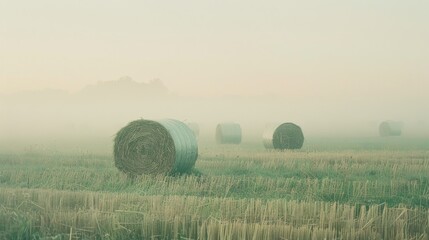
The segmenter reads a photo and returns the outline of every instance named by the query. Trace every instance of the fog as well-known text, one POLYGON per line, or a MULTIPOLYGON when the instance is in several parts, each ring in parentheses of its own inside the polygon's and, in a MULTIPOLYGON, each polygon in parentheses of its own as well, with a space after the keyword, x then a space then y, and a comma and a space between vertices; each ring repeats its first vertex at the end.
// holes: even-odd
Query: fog
POLYGON ((429 137, 429 115, 427 106, 429 102, 429 18, 427 1, 319 1, 235 1, 231 2, 190 0, 185 2, 131 1, 125 3, 117 1, 63 2, 50 0, 36 1, 0 1, 0 151, 17 151, 48 148, 53 151, 109 152, 115 132, 132 120, 172 118, 187 122, 197 122, 201 129, 200 141, 205 144, 213 144, 215 128, 219 122, 236 122, 242 125, 244 142, 259 143, 265 125, 271 123, 293 122, 301 126, 306 138, 349 138, 378 137, 378 125, 385 120, 404 122, 403 137, 429 137))
POLYGON ((225 95, 214 97, 185 97, 173 92, 159 80, 144 82, 134 80, 129 77, 123 77, 117 80, 101 82, 87 86, 74 93, 58 90, 43 90, 4 95, 1 98, 0 145, 4 151, 37 151, 41 149, 49 151, 76 151, 100 153, 110 152, 115 133, 130 121, 142 118, 156 120, 171 118, 185 122, 197 122, 200 126, 200 142, 214 144, 216 125, 221 122, 238 122, 243 128, 243 142, 261 143, 263 130, 267 124, 273 123, 292 122, 302 126, 306 139, 346 137, 350 138, 371 137, 378 137, 378 125, 385 120, 395 120, 404 122, 403 137, 429 137, 428 115, 424 110, 427 101, 410 101, 406 102, 402 99, 388 102, 382 100, 378 101, 335 99, 330 99, 309 101, 304 98, 272 95, 242 96, 225 95))

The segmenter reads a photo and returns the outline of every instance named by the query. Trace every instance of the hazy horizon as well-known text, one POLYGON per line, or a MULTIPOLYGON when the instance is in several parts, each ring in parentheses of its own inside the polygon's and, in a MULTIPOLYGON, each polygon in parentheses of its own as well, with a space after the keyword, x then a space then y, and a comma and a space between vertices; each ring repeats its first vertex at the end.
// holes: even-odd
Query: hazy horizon
POLYGON ((53 134, 110 136, 126 123, 140 117, 151 119, 170 118, 199 122, 209 135, 217 122, 232 121, 241 123, 257 139, 265 123, 291 121, 302 126, 307 136, 377 136, 378 123, 385 120, 403 121, 406 134, 429 137, 429 114, 427 110, 429 82, 429 2, 421 1, 323 1, 240 1, 228 2, 191 0, 184 2, 131 1, 127 3, 95 0, 90 2, 26 1, 0 1, 0 130, 4 141, 11 137, 26 138, 53 134), (133 80, 118 85, 117 80, 124 76, 130 76, 133 80))

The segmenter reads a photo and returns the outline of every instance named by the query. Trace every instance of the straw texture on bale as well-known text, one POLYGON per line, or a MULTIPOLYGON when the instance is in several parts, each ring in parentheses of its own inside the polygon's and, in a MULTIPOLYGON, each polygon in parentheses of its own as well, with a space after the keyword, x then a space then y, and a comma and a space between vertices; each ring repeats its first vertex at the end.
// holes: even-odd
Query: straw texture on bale
POLYGON ((240 125, 236 123, 221 123, 217 125, 216 132, 216 142, 219 144, 240 144, 242 139, 242 131, 240 125))
POLYGON ((263 143, 266 149, 277 149, 281 150, 288 149, 299 149, 303 146, 304 138, 303 132, 299 126, 293 123, 284 123, 282 124, 272 125, 266 128, 263 135, 263 143))
POLYGON ((195 164, 198 154, 198 147, 196 139, 191 129, 183 123, 177 120, 169 119, 158 121, 146 120, 142 119, 131 122, 117 133, 114 142, 114 156, 115 166, 120 170, 130 175, 153 174, 158 174, 181 173, 189 171, 195 164))
POLYGON ((400 136, 402 133, 402 125, 404 125, 400 122, 390 121, 385 121, 381 123, 379 127, 379 132, 380 136, 384 137, 393 136, 400 136))

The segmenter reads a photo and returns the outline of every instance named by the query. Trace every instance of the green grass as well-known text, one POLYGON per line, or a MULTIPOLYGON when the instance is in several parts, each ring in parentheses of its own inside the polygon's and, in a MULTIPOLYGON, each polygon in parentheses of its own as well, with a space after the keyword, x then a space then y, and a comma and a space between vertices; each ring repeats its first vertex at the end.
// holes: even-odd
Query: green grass
MULTIPOLYGON (((62 154, 55 152, 33 152, 9 154, 0 154, 0 209, 3 225, 0 229, 0 238, 27 239, 50 236, 69 237, 70 228, 86 225, 75 220, 81 218, 94 227, 89 229, 76 229, 75 238, 121 239, 147 237, 149 233, 166 234, 171 231, 175 233, 167 238, 180 238, 177 236, 199 236, 204 233, 204 239, 211 239, 208 232, 212 231, 219 235, 220 226, 240 227, 248 229, 241 224, 248 221, 249 205, 262 212, 269 207, 273 212, 284 211, 282 206, 290 204, 302 207, 303 214, 309 214, 309 221, 322 231, 328 231, 339 238, 351 239, 355 236, 395 236, 400 228, 409 231, 400 236, 418 236, 429 231, 428 223, 429 195, 429 151, 426 140, 416 139, 409 141, 405 139, 375 140, 373 148, 366 147, 367 142, 360 140, 340 141, 342 149, 327 146, 335 142, 310 140, 302 150, 278 152, 265 150, 255 143, 245 143, 239 146, 220 146, 202 145, 196 165, 191 173, 175 176, 144 176, 130 178, 115 168, 113 158, 109 155, 95 155, 86 153, 62 154), (335 227, 325 226, 321 213, 316 213, 312 206, 318 204, 337 205, 345 209, 354 209, 349 217, 354 224, 335 223, 335 227), (143 207, 141 201, 174 209, 176 202, 193 199, 179 215, 178 226, 174 226, 174 213, 161 213, 147 206, 143 207), (379 208, 378 214, 365 212, 366 221, 358 224, 360 211, 379 208), (395 232, 378 229, 388 222, 395 232), (415 213, 417 217, 405 214, 403 209, 415 213), (127 225, 129 221, 137 221, 139 226, 127 225), (117 210, 134 212, 125 215, 117 210), (157 203, 155 199, 161 199, 166 202, 157 203), (356 230, 356 235, 346 235, 356 230), (44 196, 52 196, 45 201, 44 196), (210 231, 204 227, 214 227, 210 231), (224 225, 217 224, 222 220, 224 225)), ((291 228, 289 234, 319 234, 316 229, 298 220, 299 216, 293 215, 290 222, 278 213, 272 222, 254 220, 254 224, 264 224, 265 233, 283 236, 280 230, 287 226, 291 228)), ((328 215, 336 209, 322 213, 328 215)))
POLYGON ((429 206, 427 195, 429 178, 429 167, 428 154, 423 151, 346 151, 339 152, 261 152, 257 154, 241 151, 238 156, 225 154, 221 156, 216 152, 203 152, 195 167, 194 174, 177 176, 143 176, 131 179, 116 169, 110 156, 76 155, 0 155, 0 186, 7 187, 116 192, 135 192, 145 195, 156 194, 219 197, 276 199, 281 198, 300 200, 312 200, 335 201, 342 203, 365 202, 414 205, 429 206), (359 192, 364 190, 366 194, 359 192))

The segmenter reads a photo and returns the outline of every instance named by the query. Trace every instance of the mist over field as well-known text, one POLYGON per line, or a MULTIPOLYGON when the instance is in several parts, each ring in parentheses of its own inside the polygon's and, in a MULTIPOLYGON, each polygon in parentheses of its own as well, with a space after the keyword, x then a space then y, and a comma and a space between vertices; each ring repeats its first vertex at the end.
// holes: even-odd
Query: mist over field
POLYGON ((192 1, 164 4, 160 2, 131 2, 127 3, 98 1, 82 4, 72 2, 44 1, 6 1, 0 2, 0 148, 5 149, 23 149, 35 146, 49 146, 55 148, 62 143, 71 148, 87 150, 110 149, 114 134, 127 123, 138 118, 151 119, 171 118, 201 124, 201 141, 213 141, 216 124, 223 121, 240 123, 243 129, 243 141, 259 143, 264 126, 268 123, 294 122, 302 127, 306 138, 377 137, 380 121, 388 120, 404 122, 403 137, 429 137, 429 114, 427 110, 429 82, 429 50, 428 3, 424 1, 357 1, 347 2, 336 0, 326 2, 250 1, 229 3, 192 1))
POLYGON ((204 239, 429 239, 429 1, 377 0, 319 0, 287 1, 283 0, 185 1, 116 1, 0 0, 0 239, 204 239))
POLYGON ((243 132, 243 142, 262 142, 262 133, 266 125, 272 123, 293 122, 301 126, 306 138, 331 138, 346 137, 351 138, 378 137, 378 126, 381 121, 388 120, 402 121, 404 124, 403 137, 429 137, 428 113, 424 111, 425 99, 408 100, 406 99, 370 101, 363 99, 349 100, 345 98, 322 99, 273 95, 262 95, 240 96, 236 95, 202 96, 183 96, 170 90, 160 79, 146 82, 134 80, 130 77, 123 77, 117 80, 99 82, 72 93, 62 90, 40 90, 20 92, 1 96, 1 118, 0 123, 1 137, 0 146, 5 150, 19 151, 43 148, 58 151, 73 150, 103 152, 110 151, 113 139, 117 131, 131 121, 141 118, 155 120, 171 118, 186 122, 197 122, 200 126, 200 141, 213 143, 216 125, 221 122, 236 122, 241 124, 243 132))

